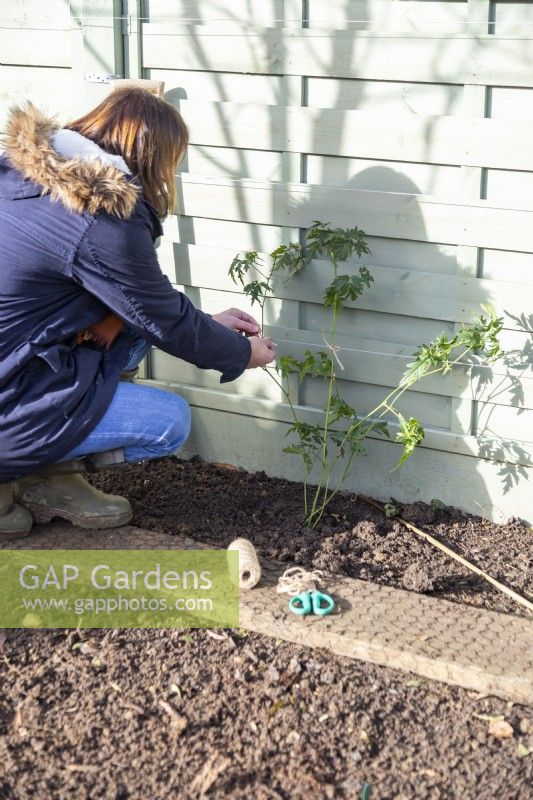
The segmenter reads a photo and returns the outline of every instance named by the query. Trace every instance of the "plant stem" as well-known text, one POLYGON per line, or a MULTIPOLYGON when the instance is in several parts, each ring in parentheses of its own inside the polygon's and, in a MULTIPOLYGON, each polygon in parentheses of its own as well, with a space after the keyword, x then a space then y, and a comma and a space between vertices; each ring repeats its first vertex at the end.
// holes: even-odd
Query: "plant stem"
MULTIPOLYGON (((400 416, 393 408, 399 398, 416 383, 423 378, 429 377, 439 373, 444 369, 444 365, 441 365, 427 372, 418 378, 412 378, 394 389, 389 394, 381 403, 368 413, 362 419, 357 421, 357 426, 361 426, 366 420, 372 419, 372 422, 365 432, 365 439, 375 426, 382 418, 387 410, 392 411, 396 416, 400 416)), ((354 426, 350 426, 347 431, 337 450, 337 453, 331 464, 331 470, 340 457, 340 453, 347 441, 351 430, 353 430, 354 426)), ((473 349, 470 347, 464 350, 458 357, 449 363, 450 368, 454 366, 473 349)))
MULTIPOLYGON (((336 326, 339 310, 337 302, 332 308, 332 312, 329 335, 330 337, 331 359, 331 373, 329 377, 327 401, 325 409, 325 419, 324 424, 322 449, 321 470, 317 487, 313 500, 312 507, 308 519, 313 518, 316 512, 316 507, 321 493, 323 490, 323 504, 326 502, 328 489, 331 477, 331 466, 328 462, 328 433, 329 421, 333 392, 336 382, 336 378, 334 357, 334 353, 336 334, 336 326), (322 490, 324 479, 326 479, 326 488, 322 490)), ((329 255, 334 271, 334 277, 337 278, 337 264, 331 252, 329 255)))
MULTIPOLYGON (((422 375, 420 378, 413 378, 392 390, 386 398, 381 403, 358 422, 358 427, 367 420, 372 419, 371 423, 365 432, 365 438, 369 435, 388 410, 398 418, 399 414, 393 406, 403 393, 424 377, 429 377, 443 371, 444 364, 422 375)), ((337 487, 329 496, 325 496, 323 502, 318 508, 313 507, 310 516, 309 527, 314 527, 320 520, 327 506, 342 487, 349 473, 352 462, 356 452, 352 450, 346 467, 337 487)), ((348 438, 349 431, 353 429, 353 425, 347 432, 338 448, 335 456, 330 465, 332 471, 339 458, 342 450, 348 438)), ((457 358, 450 362, 450 368, 455 365, 470 352, 472 348, 465 348, 457 358)))

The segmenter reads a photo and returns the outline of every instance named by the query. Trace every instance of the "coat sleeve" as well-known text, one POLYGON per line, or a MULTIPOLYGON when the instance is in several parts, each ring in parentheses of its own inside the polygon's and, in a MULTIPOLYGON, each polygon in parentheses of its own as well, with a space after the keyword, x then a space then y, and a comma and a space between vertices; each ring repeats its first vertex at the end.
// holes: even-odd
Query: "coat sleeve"
POLYGON ((152 228, 137 211, 133 219, 125 221, 106 215, 98 215, 89 227, 72 262, 72 278, 103 303, 141 336, 164 351, 204 369, 214 369, 221 372, 221 382, 233 381, 247 368, 251 354, 250 340, 217 322, 209 315, 196 308, 184 294, 174 289, 160 268, 152 239, 152 228))

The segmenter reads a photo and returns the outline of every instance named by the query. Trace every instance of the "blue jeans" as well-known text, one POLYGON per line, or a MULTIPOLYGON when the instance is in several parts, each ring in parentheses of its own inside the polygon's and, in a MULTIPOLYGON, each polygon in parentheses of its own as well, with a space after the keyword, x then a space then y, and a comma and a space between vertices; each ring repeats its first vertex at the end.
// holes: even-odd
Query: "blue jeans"
MULTIPOLYGON (((69 460, 93 453, 97 453, 122 447, 126 462, 135 462, 173 454, 181 447, 188 437, 190 431, 191 417, 189 405, 182 397, 153 387, 143 386, 127 382, 120 382, 110 405, 103 417, 85 440, 66 455, 63 460, 69 460)), ((126 363, 122 370, 127 371, 135 369, 150 349, 150 345, 145 340, 135 336, 129 331, 119 334, 132 339, 126 363)))

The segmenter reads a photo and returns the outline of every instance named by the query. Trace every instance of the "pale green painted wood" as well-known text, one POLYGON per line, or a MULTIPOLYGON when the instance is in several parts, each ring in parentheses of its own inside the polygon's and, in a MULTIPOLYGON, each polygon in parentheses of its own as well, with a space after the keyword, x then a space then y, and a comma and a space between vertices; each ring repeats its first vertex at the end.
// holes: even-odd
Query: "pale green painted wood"
POLYGON ((533 30, 533 5, 529 0, 518 2, 514 2, 511 0, 494 0, 495 33, 499 35, 505 35, 514 32, 528 30, 533 30))
POLYGON ((533 409, 523 409, 517 414, 515 409, 497 404, 478 402, 476 426, 478 435, 504 437, 510 439, 522 439, 533 443, 533 409))
POLYGON ((121 16, 122 5, 120 0, 69 0, 70 12, 73 17, 71 35, 73 59, 72 64, 73 87, 72 92, 72 106, 73 116, 81 115, 100 102, 109 93, 109 88, 106 84, 89 82, 85 78, 86 73, 124 75, 124 65, 121 16))
MULTIPOLYGON (((359 262, 370 269, 376 283, 354 303, 347 301, 347 307, 448 321, 467 322, 475 312, 479 312, 483 303, 491 303, 502 314, 519 316, 524 310, 524 297, 529 291, 527 284, 495 281, 465 277, 461 275, 444 275, 384 267, 375 264, 372 256, 367 256, 359 262)), ((230 248, 218 248, 179 244, 163 240, 158 250, 158 258, 164 271, 174 283, 217 289, 224 291, 239 291, 227 273, 232 260, 238 251, 230 248)), ((303 273, 286 282, 282 275, 275 276, 274 296, 289 300, 300 300, 320 304, 328 279, 327 265, 319 259, 307 265, 303 273)), ((510 317, 506 327, 518 327, 510 317)), ((260 252, 260 257, 268 264, 268 255, 260 252)), ((358 266, 357 262, 352 262, 351 267, 358 266)), ((252 272, 251 279, 259 276, 252 272)))
MULTIPOLYGON (((205 246, 223 248, 229 250, 228 255, 231 259, 237 250, 254 250, 265 252, 271 252, 282 243, 281 228, 276 226, 198 217, 194 218, 183 215, 178 218, 174 215, 164 222, 165 237, 163 241, 163 247, 168 245, 170 241, 205 246)), ((457 273, 457 246, 370 236, 368 240, 372 253, 372 263, 415 271, 448 275, 457 273)), ((526 274, 530 274, 527 265, 533 262, 533 255, 527 254, 507 253, 503 250, 501 256, 509 256, 509 275, 502 272, 497 279, 518 282, 526 279, 526 274)), ((171 274, 175 273, 174 267, 170 266, 171 274)), ((497 250, 486 253, 496 254, 497 250)))
MULTIPOLYGON (((450 434, 427 432, 431 446, 419 448, 413 457, 400 470, 392 471, 398 456, 398 447, 383 440, 368 440, 368 456, 356 461, 346 488, 386 500, 393 496, 402 502, 429 501, 435 497, 448 504, 465 508, 498 522, 503 522, 511 516, 518 516, 532 524, 531 488, 532 468, 513 463, 492 462, 465 455, 470 449, 476 457, 480 446, 475 437, 461 437, 450 434), (456 442, 457 452, 442 451, 435 446, 445 437, 456 442), (513 483, 508 491, 504 491, 505 482, 513 483)), ((247 403, 239 397, 232 405, 226 395, 215 401, 213 393, 203 390, 188 390, 177 385, 161 384, 163 388, 170 389, 185 396, 193 405, 193 422, 191 436, 181 453, 186 457, 198 454, 210 461, 229 462, 253 471, 264 470, 267 474, 301 481, 301 467, 296 458, 283 453, 287 423, 269 418, 267 401, 255 401, 261 408, 261 413, 256 409, 252 414, 251 401, 247 403), (209 407, 209 402, 218 405, 214 408, 209 407)))
MULTIPOLYGON (((429 32, 443 28, 448 31, 465 31, 466 2, 440 2, 436 0, 422 3, 409 0, 374 0, 370 3, 366 0, 353 1, 341 0, 308 0, 308 19, 311 27, 317 26, 331 28, 367 28, 377 26, 381 29, 417 31, 423 30, 429 32)), ((175 0, 171 3, 167 0, 149 0, 149 18, 151 22, 187 21, 191 23, 201 23, 234 21, 254 25, 280 25, 300 21, 302 17, 302 0, 201 0, 175 0)))
POLYGON ((339 226, 359 225, 368 235, 433 242, 533 252, 533 206, 519 206, 508 204, 445 202, 428 196, 374 191, 362 191, 327 186, 254 182, 180 174, 177 179, 181 194, 181 209, 186 215, 306 228, 316 219, 327 219, 339 226))
POLYGON ((489 87, 489 108, 491 118, 505 120, 529 121, 533 120, 533 88, 497 87, 489 87))
POLYGON ((72 62, 72 51, 69 31, 64 29, 39 28, 35 29, 23 28, 0 28, 0 51, 3 64, 66 67, 70 67, 72 62))
MULTIPOLYGON (((152 378, 157 381, 177 382, 190 388, 199 387, 232 396, 232 403, 237 395, 253 399, 262 399, 286 403, 283 395, 272 379, 263 370, 251 370, 246 372, 236 381, 230 384, 219 384, 219 374, 213 371, 199 370, 181 360, 177 361, 156 348, 151 355, 152 378)), ((399 406, 405 414, 417 416, 424 425, 450 431, 450 398, 421 392, 409 392, 400 401, 399 406)), ((380 403, 386 393, 383 387, 372 384, 340 380, 339 387, 343 397, 358 409, 359 413, 368 413, 380 403)), ((303 406, 317 408, 324 407, 325 384, 319 380, 307 379, 302 388, 299 403, 303 406)), ((291 393, 291 400, 295 402, 295 394, 291 393)))
MULTIPOLYGON (((488 299, 507 314, 503 345, 527 352, 527 297, 533 278, 533 157, 530 145, 533 120, 532 29, 526 27, 533 4, 496 3, 496 38, 483 35, 488 2, 393 2, 389 0, 309 0, 310 30, 297 30, 303 6, 300 0, 175 0, 150 0, 150 18, 201 16, 200 25, 141 24, 139 0, 123 6, 132 17, 123 53, 119 1, 76 0, 69 4, 14 0, 8 7, 11 42, 0 32, 1 66, 0 131, 8 105, 27 96, 68 118, 98 102, 109 89, 83 81, 85 71, 120 73, 126 66, 132 74, 166 80, 167 98, 179 107, 191 127, 193 145, 180 184, 185 216, 166 221, 167 242, 158 251, 164 271, 202 307, 214 312, 230 305, 247 305, 226 274, 235 251, 250 248, 267 253, 315 218, 327 218, 338 224, 358 224, 366 230, 373 253, 368 261, 377 283, 346 315, 339 329, 347 369, 341 385, 354 405, 368 410, 395 379, 414 348, 441 328, 449 332, 488 299), (486 202, 462 190, 479 178, 486 167, 486 202), (482 97, 488 83, 487 119, 480 118, 472 91, 482 97), (299 185, 299 168, 312 185, 299 185), (83 17, 82 24, 70 21, 70 11, 83 17)), ((373 439, 369 459, 359 464, 351 486, 376 496, 427 499, 436 485, 447 501, 499 519, 514 514, 526 517, 532 458, 532 382, 525 358, 522 379, 523 397, 501 367, 502 388, 493 381, 483 392, 461 372, 411 393, 404 404, 428 424, 425 445, 403 471, 384 474, 397 448, 373 439), (475 436, 470 435, 471 397, 475 398, 475 436)), ((258 370, 246 374, 235 384, 220 386, 217 373, 201 371, 157 351, 152 360, 153 377, 180 387, 195 406, 195 426, 188 452, 231 462, 246 450, 246 466, 300 478, 298 463, 280 453, 289 416, 276 388, 258 370)), ((267 303, 266 322, 282 351, 321 347, 325 315, 318 301, 324 284, 321 264, 312 264, 305 280, 275 288, 279 297, 267 303)), ((304 418, 316 422, 324 387, 308 380, 301 389, 304 418)))
POLYGON ((486 171, 485 188, 485 196, 488 201, 493 202, 501 202, 510 203, 514 201, 519 197, 521 203, 530 205, 533 204, 533 172, 528 172, 508 170, 490 169, 486 171))
POLYGON ((194 218, 184 215, 172 215, 164 221, 164 236, 160 246, 164 247, 171 241, 176 242, 206 244, 212 245, 215 241, 220 247, 229 248, 254 249, 258 251, 272 251, 282 243, 282 228, 278 226, 245 223, 246 222, 204 218, 194 218))
MULTIPOLYGON (((213 103, 180 99, 177 106, 189 125, 192 144, 264 150, 281 150, 339 156, 355 156, 359 159, 376 159, 444 165, 493 167, 508 170, 533 170, 533 124, 509 120, 464 118, 455 116, 434 116, 400 113, 395 114, 331 109, 303 108, 240 103, 213 103)), ((171 90, 168 98, 174 102, 171 90)), ((396 165, 404 172, 404 165, 396 165)))
POLYGON ((464 89, 463 85, 448 83, 423 83, 422 74, 414 81, 410 82, 395 80, 393 92, 390 81, 357 79, 340 79, 329 77, 306 77, 308 106, 313 108, 363 111, 376 113, 380 115, 441 115, 448 116, 456 113, 460 113, 463 105, 464 89))
POLYGON ((239 74, 228 72, 210 72, 198 70, 186 70, 146 68, 145 72, 147 77, 165 82, 165 96, 172 104, 182 100, 201 101, 247 103, 257 104, 259 98, 264 105, 271 105, 276 106, 282 104, 283 93, 282 86, 284 77, 277 75, 239 74))
MULTIPOLYGON (((533 449, 530 442, 519 440, 502 440, 481 436, 470 436, 435 428, 428 427, 420 450, 427 449, 485 459, 500 463, 518 464, 524 466, 533 466, 533 449), (486 455, 488 446, 492 446, 492 455, 486 455)), ((221 390, 208 386, 189 385, 180 382, 179 377, 171 381, 155 381, 160 385, 183 395, 191 405, 236 413, 246 416, 255 417, 257 422, 269 420, 291 424, 292 417, 289 406, 269 399, 221 390)), ((323 412, 319 409, 307 406, 297 406, 298 418, 311 424, 316 424, 321 421, 323 412)), ((381 435, 372 433, 370 438, 390 442, 381 435)), ((392 423, 390 427, 393 441, 397 427, 392 423)))
POLYGON ((70 28, 70 15, 68 3, 63 0, 18 0, 0 0, 0 22, 2 27, 25 28, 36 30, 45 28, 66 29, 70 28))
POLYGON ((122 12, 125 16, 124 25, 124 77, 133 78, 143 78, 142 49, 143 0, 125 0, 122 4, 122 12))
POLYGON ((187 20, 191 23, 206 23, 215 21, 219 23, 229 22, 246 23, 257 25, 282 24, 284 20, 284 7, 287 0, 199 0, 150 0, 149 7, 149 20, 156 21, 174 22, 187 20))
POLYGON ((30 67, 10 66, 0 66, 0 131, 4 130, 9 108, 15 105, 20 105, 31 99, 41 108, 52 115, 58 115, 61 121, 66 120, 71 116, 72 102, 72 78, 70 69, 64 68, 30 67))
MULTIPOLYGON (((494 280, 499 281, 503 284, 509 282, 522 282, 529 285, 533 284, 533 254, 485 249, 483 255, 483 269, 482 273, 484 277, 494 280)), ((526 289, 526 298, 527 292, 532 290, 526 289)))
POLYGON ((181 25, 169 23, 147 23, 143 29, 144 66, 161 68, 339 77, 380 80, 438 82, 507 86, 531 86, 533 82, 532 68, 533 62, 533 33, 522 36, 500 38, 495 36, 401 34, 379 33, 364 31, 323 31, 317 29, 293 31, 273 28, 258 29, 235 24, 232 30, 211 25, 181 25))
POLYGON ((366 30, 393 31, 397 33, 406 32, 423 32, 431 33, 436 31, 463 32, 471 29, 464 25, 467 14, 467 2, 461 2, 433 0, 422 2, 407 0, 400 2, 392 0, 320 0, 308 0, 308 17, 310 27, 329 28, 350 28, 366 30))
MULTIPOLYGON (((498 364, 493 367, 458 367, 448 375, 428 377, 414 386, 412 391, 443 396, 483 400, 517 408, 533 408, 533 377, 525 376, 519 371, 498 364), (520 378, 520 392, 517 392, 516 378, 520 378)), ((337 336, 337 343, 340 348, 339 356, 344 367, 341 377, 347 380, 392 388, 399 382, 412 358, 413 350, 411 346, 404 346, 385 341, 360 339, 353 337, 337 336)), ((263 331, 277 343, 279 355, 292 354, 297 358, 302 358, 307 350, 313 352, 326 349, 321 332, 290 329, 275 325, 266 325, 263 331)))
POLYGON ((281 153, 271 151, 268 147, 264 149, 238 149, 234 147, 197 145, 193 143, 189 147, 182 168, 191 174, 212 177, 217 175, 235 178, 249 178, 255 180, 277 181, 282 180, 283 174, 281 153))

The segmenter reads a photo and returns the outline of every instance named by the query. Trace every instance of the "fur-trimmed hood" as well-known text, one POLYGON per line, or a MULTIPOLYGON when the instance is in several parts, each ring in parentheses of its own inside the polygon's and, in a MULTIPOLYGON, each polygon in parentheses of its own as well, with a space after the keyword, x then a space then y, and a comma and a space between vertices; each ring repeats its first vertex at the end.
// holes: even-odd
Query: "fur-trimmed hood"
MULTIPOLYGON (((60 128, 53 119, 48 117, 29 102, 25 106, 12 108, 9 115, 4 143, 4 151, 11 165, 25 180, 25 186, 19 186, 19 197, 27 197, 33 194, 49 194, 52 200, 61 202, 69 209, 77 213, 86 212, 93 215, 100 211, 125 219, 131 216, 139 195, 139 188, 121 169, 122 159, 110 156, 93 144, 92 156, 61 154, 54 140, 60 141, 60 128), (35 185, 34 192, 28 182, 35 185)), ((81 141, 89 142, 80 136, 81 141)))

